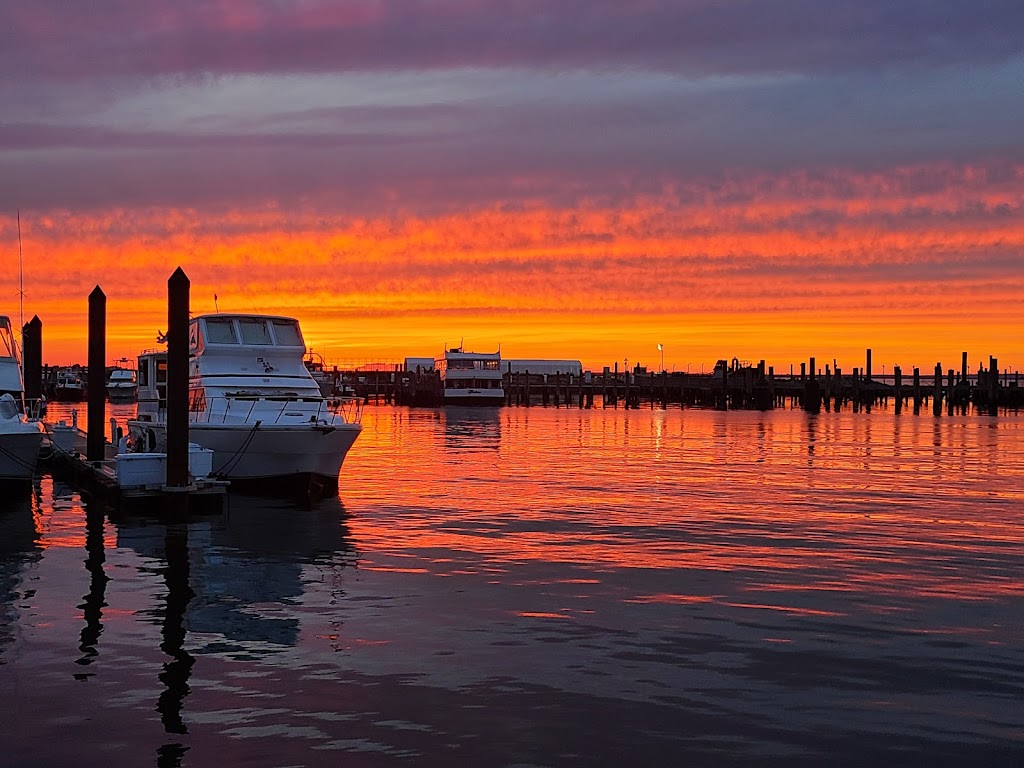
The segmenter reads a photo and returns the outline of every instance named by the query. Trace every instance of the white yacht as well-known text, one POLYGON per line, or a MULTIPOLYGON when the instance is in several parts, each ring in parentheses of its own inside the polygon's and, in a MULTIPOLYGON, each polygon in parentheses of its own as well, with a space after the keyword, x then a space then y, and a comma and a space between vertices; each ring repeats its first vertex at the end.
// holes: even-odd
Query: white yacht
MULTIPOLYGON (((343 402, 336 410, 328 410, 328 403, 302 361, 306 352, 298 321, 287 317, 247 314, 211 314, 190 320, 189 414, 189 441, 213 451, 212 475, 235 482, 268 481, 308 489, 311 482, 331 491, 337 488, 341 464, 360 432, 361 405, 357 400, 343 402)), ((167 351, 144 352, 139 358, 138 373, 139 401, 137 418, 128 422, 129 434, 135 450, 163 452, 166 446, 167 351)))
POLYGON ((23 394, 23 379, 18 351, 9 317, 0 316, 0 481, 31 481, 37 464, 43 437, 43 428, 40 422, 27 420, 24 413, 23 394))
POLYGON ((121 360, 122 366, 114 367, 110 372, 106 384, 107 397, 110 401, 123 403, 135 400, 137 395, 137 384, 135 372, 128 368, 122 367, 127 361, 121 360))
POLYGON ((499 406, 504 404, 503 373, 502 375, 500 352, 492 353, 482 353, 466 352, 463 347, 444 351, 444 355, 435 359, 435 369, 439 372, 444 404, 479 405, 499 406))

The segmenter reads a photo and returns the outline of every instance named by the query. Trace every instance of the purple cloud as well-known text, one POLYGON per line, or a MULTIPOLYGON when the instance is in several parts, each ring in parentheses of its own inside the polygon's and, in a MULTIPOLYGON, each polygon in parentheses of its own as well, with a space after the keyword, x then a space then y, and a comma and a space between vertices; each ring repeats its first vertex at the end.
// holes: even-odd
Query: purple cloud
POLYGON ((306 73, 512 67, 557 70, 584 69, 611 71, 638 68, 687 74, 814 73, 1002 61, 1024 53, 1024 5, 1014 0, 982 0, 936 3, 931 0, 850 0, 824 3, 819 0, 721 0, 717 2, 669 0, 520 0, 492 3, 470 0, 292 3, 275 0, 230 1, 188 0, 155 4, 116 0, 69 4, 62 0, 4 1, 0 46, 0 71, 19 77, 47 76, 74 79, 104 75, 143 76, 256 73, 306 73))

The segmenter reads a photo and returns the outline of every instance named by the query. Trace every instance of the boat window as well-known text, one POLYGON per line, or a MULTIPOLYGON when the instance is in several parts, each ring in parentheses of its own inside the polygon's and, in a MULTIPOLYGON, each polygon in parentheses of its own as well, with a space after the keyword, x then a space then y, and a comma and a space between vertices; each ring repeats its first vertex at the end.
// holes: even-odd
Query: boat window
POLYGON ((269 345, 273 343, 266 322, 262 320, 252 319, 240 319, 238 322, 242 338, 242 343, 246 344, 263 345, 269 345))
POLYGON ((168 365, 166 359, 157 360, 156 369, 156 383, 167 383, 167 369, 168 365))
POLYGON ((190 411, 195 412, 202 412, 206 410, 206 405, 205 388, 198 388, 190 391, 190 411))
POLYGON ((206 319, 206 331, 205 338, 208 343, 227 344, 237 344, 238 340, 235 331, 233 322, 229 319, 206 319))
POLYGON ((9 324, 5 323, 0 326, 0 358, 15 358, 16 356, 13 336, 9 324))
POLYGON ((138 362, 138 382, 141 387, 149 387, 149 360, 145 358, 140 358, 138 362))
POLYGON ((272 323, 275 337, 278 345, 291 346, 303 346, 303 342, 300 335, 297 322, 293 321, 275 320, 272 323))

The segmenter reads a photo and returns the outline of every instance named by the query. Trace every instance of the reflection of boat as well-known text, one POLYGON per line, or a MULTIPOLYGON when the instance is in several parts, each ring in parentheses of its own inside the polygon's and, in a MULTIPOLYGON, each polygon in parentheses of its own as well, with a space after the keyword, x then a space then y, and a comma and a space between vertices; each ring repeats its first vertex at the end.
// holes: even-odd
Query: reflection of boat
POLYGON ((63 402, 81 402, 84 398, 84 385, 80 374, 72 368, 66 368, 58 371, 53 391, 54 399, 63 402))
POLYGON ((35 470, 43 437, 43 426, 37 421, 28 421, 24 413, 23 400, 23 381, 18 353, 8 316, 0 316, 0 480, 26 481, 31 479, 35 470))
MULTIPOLYGON (((359 402, 350 400, 332 412, 302 360, 306 351, 298 322, 291 318, 259 315, 218 314, 195 317, 190 324, 189 440, 213 451, 213 475, 235 481, 281 479, 308 486, 311 481, 328 489, 336 489, 342 461, 361 431, 359 402)), ((138 450, 163 451, 166 445, 167 352, 154 350, 139 357, 139 402, 137 419, 128 422, 130 435, 138 450)))
MULTIPOLYGON (((137 383, 134 370, 119 366, 110 370, 106 384, 106 388, 108 399, 113 402, 131 402, 137 397, 137 383)), ((122 364, 128 362, 124 360, 122 364)))
POLYGON ((0 657, 4 654, 8 645, 14 642, 21 633, 19 608, 24 602, 24 585, 31 578, 31 566, 40 558, 39 537, 33 507, 32 488, 28 483, 16 488, 7 490, 0 499, 0 657))
POLYGON ((503 405, 504 397, 500 353, 480 353, 466 352, 461 348, 446 350, 444 355, 435 359, 435 368, 439 372, 444 404, 481 405, 503 405))

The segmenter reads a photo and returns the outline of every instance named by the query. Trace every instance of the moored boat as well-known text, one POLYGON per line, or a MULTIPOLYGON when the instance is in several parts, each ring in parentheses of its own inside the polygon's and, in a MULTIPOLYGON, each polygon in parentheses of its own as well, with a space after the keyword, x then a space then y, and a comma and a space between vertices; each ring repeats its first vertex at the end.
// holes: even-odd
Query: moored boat
POLYGON ((9 318, 0 315, 0 481, 30 481, 35 471, 43 438, 43 428, 40 422, 27 420, 24 412, 23 391, 23 380, 18 349, 16 345, 9 318))
POLYGON ((80 373, 72 368, 65 368, 58 371, 53 390, 53 398, 60 402, 80 402, 84 400, 85 394, 85 387, 80 373))
POLYGON ((135 400, 137 395, 137 383, 134 370, 122 367, 115 367, 110 371, 106 384, 107 398, 112 402, 131 402, 135 400))
POLYGON ((504 392, 500 353, 483 353, 467 352, 460 348, 446 350, 444 354, 435 359, 435 368, 439 373, 442 390, 442 402, 447 405, 470 405, 499 406, 504 404, 504 392))
MULTIPOLYGON (((303 362, 305 346, 297 319, 268 315, 216 314, 196 317, 190 323, 189 441, 213 451, 212 475, 240 484, 268 483, 277 489, 318 487, 335 491, 344 458, 360 433, 361 404, 353 399, 332 410, 303 362)), ((128 422, 130 439, 138 450, 162 452, 166 447, 167 351, 157 350, 141 354, 138 367, 139 404, 137 418, 128 422)))

